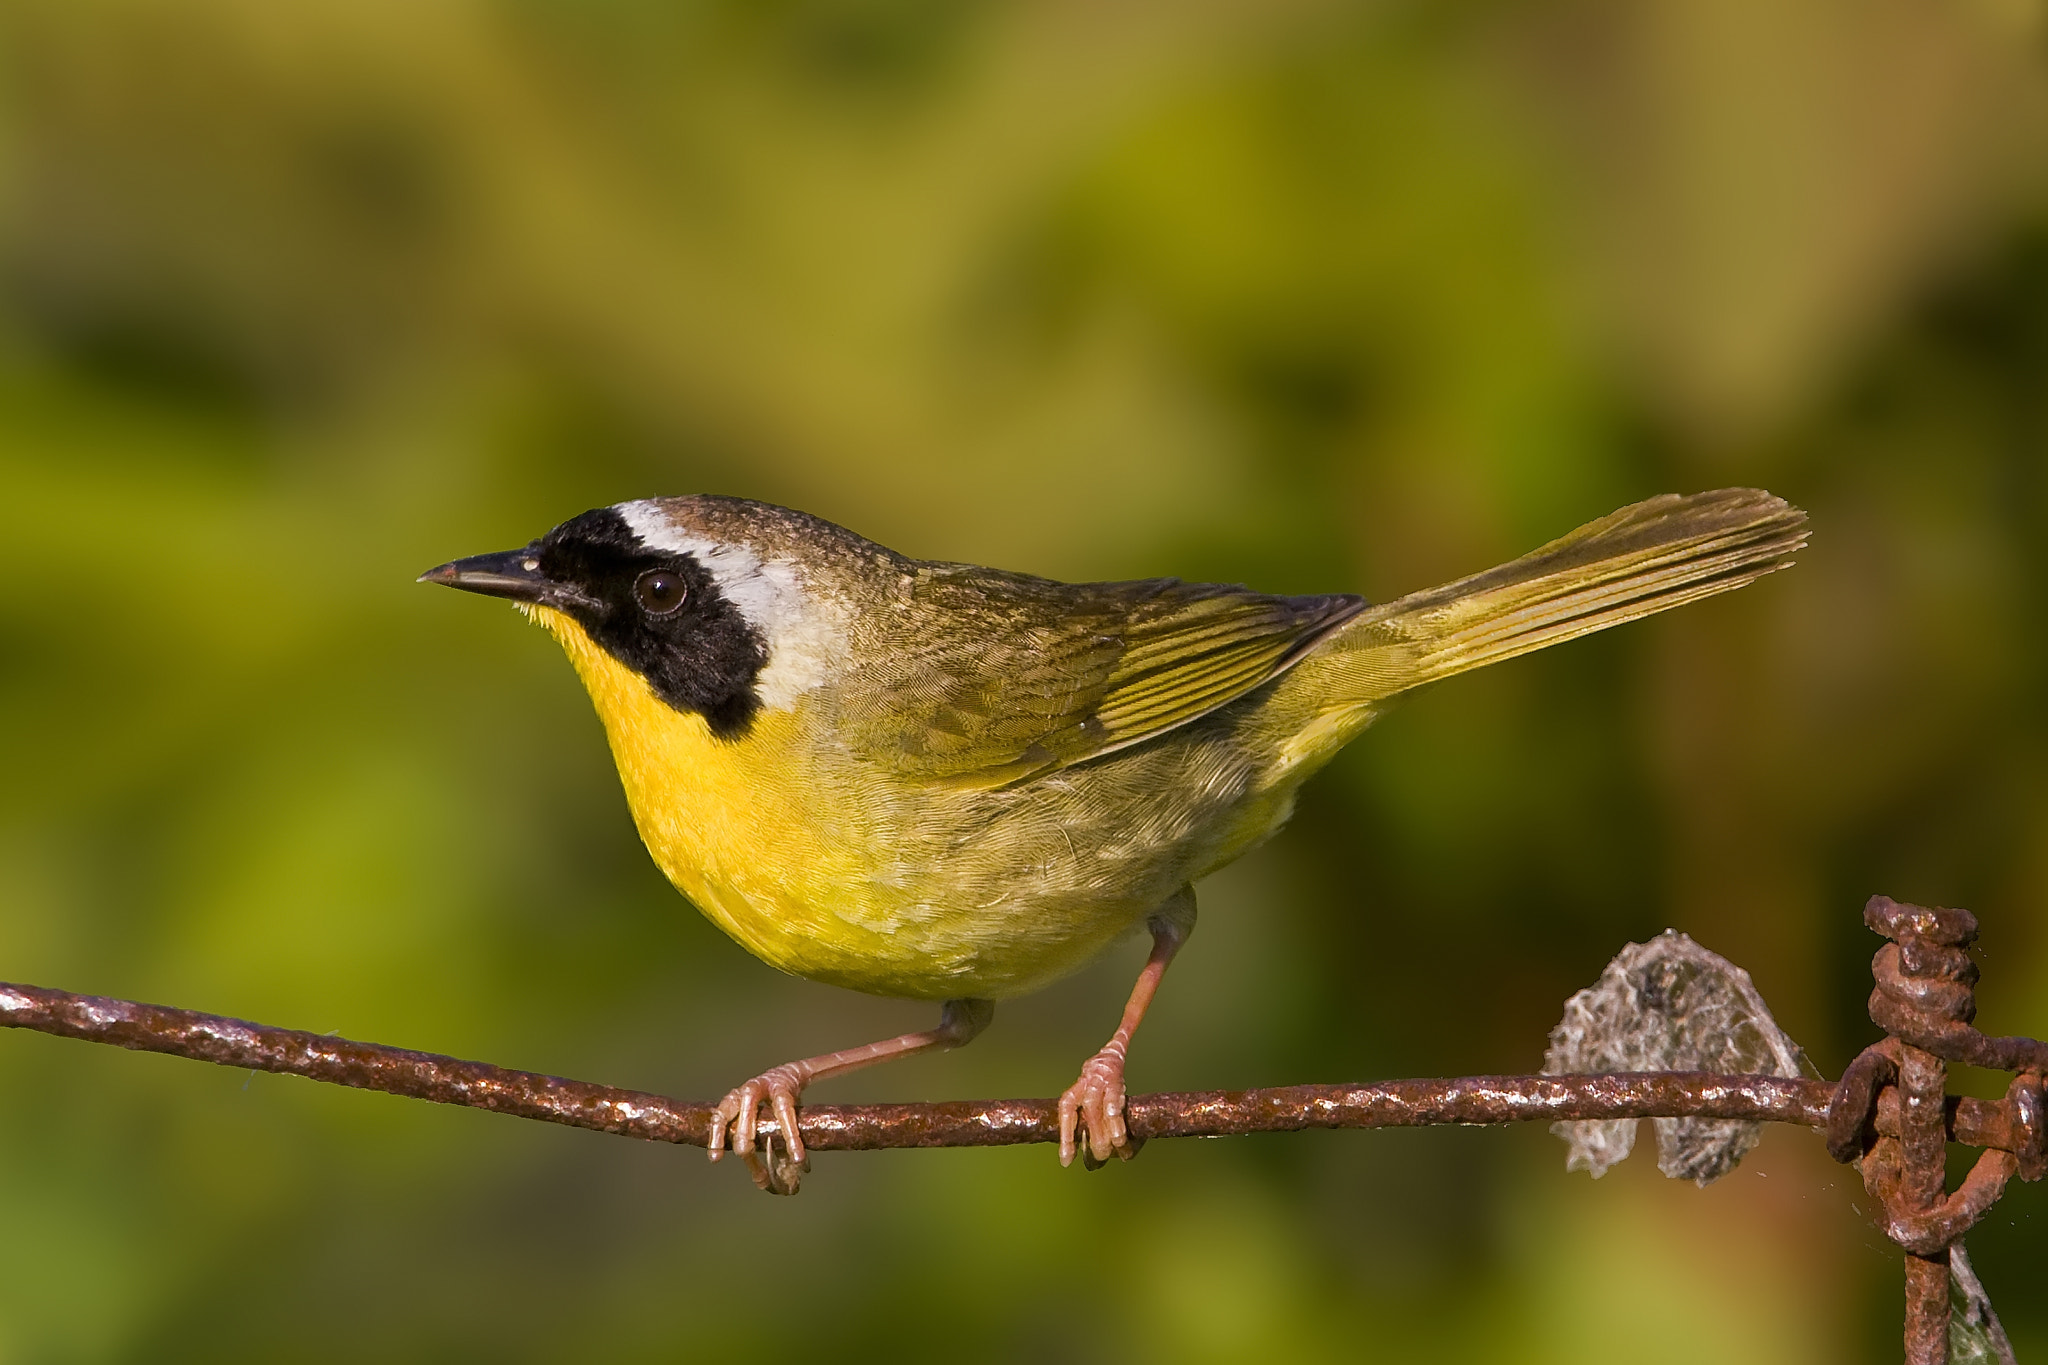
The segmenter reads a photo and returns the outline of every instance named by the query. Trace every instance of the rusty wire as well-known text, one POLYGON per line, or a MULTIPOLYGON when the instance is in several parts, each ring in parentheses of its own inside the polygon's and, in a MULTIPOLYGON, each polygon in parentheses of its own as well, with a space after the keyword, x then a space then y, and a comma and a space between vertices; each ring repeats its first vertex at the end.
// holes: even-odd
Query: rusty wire
MULTIPOLYGON (((1887 1235, 1906 1252, 1905 1348, 1908 1365, 1942 1365, 1947 1362, 1952 1252, 2015 1176, 2030 1181, 2048 1174, 2047 1042, 1987 1036, 1972 1027, 1977 970, 1966 951, 1978 928, 1967 911, 1905 906, 1880 895, 1865 908, 1865 924, 1890 940, 1874 959, 1870 1015, 1889 1036, 1852 1061, 1840 1081, 1688 1072, 1474 1077, 1142 1095, 1127 1100, 1127 1123, 1133 1138, 1210 1137, 1309 1129, 1688 1117, 1783 1122, 1819 1129, 1836 1160, 1858 1163, 1887 1235), (1984 1101, 1945 1094, 1950 1061, 2018 1072, 2002 1101, 1984 1101), (1951 1139, 1983 1150, 1957 1191, 1944 1190, 1945 1149, 1951 1139)), ((22 985, 0 984, 0 1025, 490 1111, 652 1141, 706 1146, 714 1106, 174 1008, 22 985)), ((845 1106, 806 1105, 798 1118, 804 1143, 815 1150, 1008 1145, 1058 1141, 1056 1106, 1053 1100, 995 1100, 845 1106)))
MULTIPOLYGON (((20 985, 0 985, 0 1025, 468 1107, 648 1140, 702 1146, 708 1142, 712 1105, 167 1007, 20 985)), ((1755 1119, 1823 1127, 1834 1087, 1817 1080, 1670 1072, 1576 1076, 1498 1076, 1140 1095, 1126 1101, 1132 1135, 1144 1138, 1228 1136, 1319 1128, 1367 1128, 1667 1116, 1755 1119)), ((832 1106, 806 1104, 798 1121, 807 1147, 824 1150, 1007 1145, 1058 1141, 1056 1101, 1045 1099, 832 1106)), ((1972 1106, 1952 1119, 1974 1133, 1988 1118, 1972 1106)))
POLYGON ((1837 1160, 1857 1162, 1886 1234, 1905 1251, 1905 1358, 1908 1365, 1945 1365, 1949 1357, 1952 1251, 1959 1248, 1963 1234, 1986 1214, 2015 1174, 2032 1181, 2048 1172, 2048 1126, 2043 1113, 2043 1069, 2048 1066, 2048 1045, 2034 1039, 1989 1037, 1972 1028, 1978 970, 1967 951, 1979 929, 1968 911, 1914 906, 1877 895, 1865 906, 1865 925, 1890 941, 1875 954, 1869 1014, 1890 1035, 1855 1058, 1838 1085, 1826 1128, 1829 1151, 1837 1160), (1947 1064, 1953 1061, 2018 1072, 1996 1110, 2002 1141, 1987 1144, 1958 1190, 1946 1191, 1946 1152, 1953 1102, 1946 1094, 1947 1064), (1883 1118, 1887 1099, 1893 1108, 1889 1129, 1883 1118))
MULTIPOLYGON (((0 984, 0 1026, 15 1028, 511 1115, 645 1140, 701 1146, 707 1143, 712 1105, 186 1010, 23 985, 0 984)), ((1141 1138, 1212 1137, 1323 1128, 1371 1128, 1654 1117, 1747 1119, 1826 1128, 1839 1087, 1815 1079, 1655 1072, 1556 1076, 1491 1076, 1138 1095, 1126 1101, 1130 1131, 1141 1138)), ((1056 1101, 1027 1099, 858 1105, 805 1105, 799 1123, 806 1146, 821 1150, 1014 1145, 1058 1141, 1056 1101)), ((2024 1151, 2027 1138, 1997 1104, 1964 1097, 1946 1105, 1945 1123, 1956 1140, 1991 1149, 2024 1151)), ((1894 1093, 1871 1090, 1869 1117, 1856 1113, 1857 1131, 1897 1135, 1900 1109, 1894 1093)))

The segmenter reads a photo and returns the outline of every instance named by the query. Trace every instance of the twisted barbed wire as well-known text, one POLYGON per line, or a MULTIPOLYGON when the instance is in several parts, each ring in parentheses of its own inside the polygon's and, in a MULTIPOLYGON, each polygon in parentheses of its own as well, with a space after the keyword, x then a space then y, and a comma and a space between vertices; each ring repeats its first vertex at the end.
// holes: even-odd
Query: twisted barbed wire
POLYGON ((2044 1122, 2043 1072, 2048 1069, 2048 1045, 2031 1038, 1987 1036, 1973 1027, 1978 969, 1967 952, 1980 927, 1967 910, 1913 906, 1876 895, 1864 908, 1867 927, 1890 941, 1873 958, 1874 987, 1868 1006, 1871 1019, 1889 1035, 1860 1054, 1843 1073, 1826 1127, 1828 1150, 1839 1161, 1857 1163, 1886 1235, 1905 1251, 1905 1358, 1909 1365, 1943 1365, 1949 1357, 1951 1289, 1963 1235, 1987 1213, 2015 1175, 2034 1181, 2048 1171, 2048 1122, 2044 1122), (1945 1190, 1949 1061, 2017 1073, 1998 1109, 2008 1139, 2001 1145, 1985 1145, 1971 1171, 1953 1193, 1945 1190), (1891 1095, 1897 1115, 1890 1132, 1878 1120, 1881 1097, 1891 1095))

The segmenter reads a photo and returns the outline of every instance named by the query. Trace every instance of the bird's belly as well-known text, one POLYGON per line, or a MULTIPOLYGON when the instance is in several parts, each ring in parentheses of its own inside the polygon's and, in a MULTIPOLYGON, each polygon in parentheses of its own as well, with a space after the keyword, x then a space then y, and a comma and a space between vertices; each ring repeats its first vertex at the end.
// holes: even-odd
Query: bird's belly
MULTIPOLYGON (((614 735, 616 757, 641 835, 660 869, 711 920, 755 956, 791 974, 870 993, 911 998, 1005 997, 1025 993, 1080 967, 1162 902, 1186 876, 1171 867, 1175 830, 1139 828, 1112 836, 1083 808, 1064 808, 1075 828, 1058 818, 1063 806, 1016 795, 905 790, 853 769, 760 762, 761 747, 740 759, 710 746, 644 746, 614 735)), ((753 736, 761 745, 774 740, 772 719, 753 736)))
POLYGON ((786 800, 700 806, 688 822, 642 819, 643 835, 665 873, 705 914, 754 955, 791 974, 870 993, 909 998, 1006 998, 1030 992, 1085 965, 1202 871, 1229 859, 1276 823, 1261 801, 1129 800, 1119 774, 1053 775, 1062 788, 1010 795, 806 803, 793 791, 786 800), (875 818, 856 829, 805 815, 819 806, 829 810, 862 809, 875 818))
POLYGON ((711 739, 694 716, 607 728, 641 836, 664 873, 702 912, 751 953, 787 973, 866 992, 908 998, 1009 997, 1029 992, 1083 966, 1192 879, 1237 855, 1285 820, 1287 799, 1259 788, 1250 769, 1194 726, 1169 739, 997 791, 958 791, 911 783, 826 757, 802 743, 801 717, 785 712, 760 716, 744 749, 711 739))
POLYGON ((793 974, 865 992, 911 998, 1010 997, 1030 992, 1079 968, 1143 920, 1189 878, 1192 848, 1183 829, 1140 820, 1128 826, 1058 818, 1059 806, 1024 803, 1003 810, 928 808, 922 818, 856 836, 852 830, 785 829, 772 841, 747 840, 747 853, 649 839, 664 872, 715 922, 757 957, 793 974))
POLYGON ((773 966, 808 979, 879 995, 916 999, 1006 998, 1030 992, 1083 966, 1159 903, 1159 899, 1054 898, 1011 893, 986 902, 874 898, 859 906, 804 900, 763 899, 722 881, 682 874, 674 878, 680 889, 745 948, 773 966))

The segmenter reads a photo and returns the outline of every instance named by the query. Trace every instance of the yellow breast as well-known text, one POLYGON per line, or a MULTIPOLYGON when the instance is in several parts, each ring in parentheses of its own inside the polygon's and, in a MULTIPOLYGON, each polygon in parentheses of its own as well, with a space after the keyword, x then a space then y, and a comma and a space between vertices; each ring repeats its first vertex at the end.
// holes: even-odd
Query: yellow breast
POLYGON ((858 804, 819 800, 807 787, 821 777, 802 743, 802 714, 796 710, 763 711, 741 740, 718 740, 701 716, 677 711, 655 698, 644 679, 597 646, 572 619, 543 607, 532 612, 562 643, 602 719, 637 827, 659 867, 706 915, 756 956, 788 972, 832 976, 841 959, 860 957, 860 920, 874 917, 874 907, 862 903, 870 879, 860 864, 867 831, 848 825, 859 816, 858 804))
POLYGON ((674 709, 655 697, 642 677, 596 645, 570 617, 539 607, 532 614, 561 641, 602 719, 639 833, 661 871, 710 919, 757 958, 793 975, 875 994, 927 999, 1013 995, 1071 971, 1094 955, 1130 915, 1113 901, 1082 900, 1047 918, 1028 898, 993 896, 972 881, 976 872, 1012 879, 1005 852, 990 867, 973 858, 946 858, 945 816, 913 791, 893 790, 820 737, 805 704, 757 712, 743 738, 720 740, 700 716, 674 709))

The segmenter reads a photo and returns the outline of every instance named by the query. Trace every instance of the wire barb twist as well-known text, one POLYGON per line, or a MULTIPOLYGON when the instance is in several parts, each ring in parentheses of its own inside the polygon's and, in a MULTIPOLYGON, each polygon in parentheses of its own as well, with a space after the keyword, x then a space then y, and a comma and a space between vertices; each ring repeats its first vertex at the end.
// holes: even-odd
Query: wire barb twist
POLYGON ((1874 956, 1869 1015, 1889 1035, 1854 1059, 1833 1091, 1825 1132, 1828 1150, 1837 1161, 1857 1163, 1887 1236, 1906 1252, 1905 1348, 1908 1365, 1945 1365, 1949 1348, 1951 1250, 1989 1210, 2014 1176, 2038 1180, 2048 1165, 2048 1126, 2043 1123, 2043 1068, 2048 1066, 2048 1045, 2031 1038, 1989 1037, 1973 1027, 1978 968, 1967 951, 1979 933, 1975 917, 1965 910, 1916 906, 1875 895, 1864 908, 1865 925, 1889 940, 1874 956), (2019 1072, 1992 1113, 1976 1115, 1986 1128, 2000 1130, 2002 1142, 1986 1143, 1970 1173, 1953 1193, 1945 1190, 1946 1146, 1961 1108, 1946 1095, 1946 1067, 1950 1061, 2019 1072), (1879 1120, 1888 1105, 1896 1116, 1888 1126, 1879 1120))

